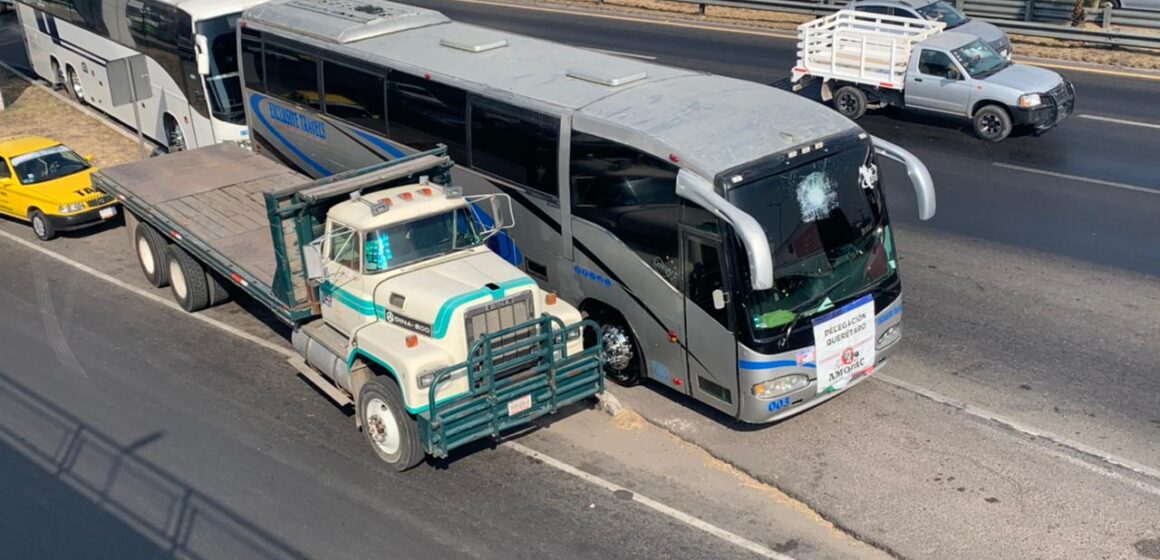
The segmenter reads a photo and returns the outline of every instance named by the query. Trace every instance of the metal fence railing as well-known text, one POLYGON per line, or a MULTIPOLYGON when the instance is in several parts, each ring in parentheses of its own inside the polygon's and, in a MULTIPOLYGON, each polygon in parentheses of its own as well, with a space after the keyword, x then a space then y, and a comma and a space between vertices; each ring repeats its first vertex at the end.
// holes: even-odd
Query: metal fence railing
MULTIPOLYGON (((1070 40, 1109 45, 1160 49, 1160 34, 1112 30, 1111 27, 1132 27, 1160 31, 1160 11, 1104 8, 1087 8, 1086 21, 1100 25, 1100 30, 1070 27, 1074 3, 1069 1, 1049 0, 951 0, 961 10, 970 16, 988 21, 1011 33, 1064 40, 1070 40)), ((828 14, 846 4, 847 0, 673 0, 698 5, 702 14, 707 6, 741 8, 819 16, 828 14)))

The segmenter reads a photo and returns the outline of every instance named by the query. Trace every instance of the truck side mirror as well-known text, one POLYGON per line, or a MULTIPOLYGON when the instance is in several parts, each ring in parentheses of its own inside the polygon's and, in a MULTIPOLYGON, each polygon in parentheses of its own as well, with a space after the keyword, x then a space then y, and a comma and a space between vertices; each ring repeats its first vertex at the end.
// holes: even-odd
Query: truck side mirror
POLYGON ((197 71, 199 75, 206 76, 210 74, 210 62, 208 40, 204 35, 197 34, 195 39, 197 71))
POLYGON ((325 269, 322 254, 322 243, 326 237, 319 237, 319 238, 304 246, 302 250, 307 282, 312 285, 317 285, 322 283, 325 279, 325 269))
POLYGON ((515 225, 514 214, 511 198, 505 194, 494 196, 491 200, 491 214, 495 222, 495 226, 497 230, 509 229, 515 225))

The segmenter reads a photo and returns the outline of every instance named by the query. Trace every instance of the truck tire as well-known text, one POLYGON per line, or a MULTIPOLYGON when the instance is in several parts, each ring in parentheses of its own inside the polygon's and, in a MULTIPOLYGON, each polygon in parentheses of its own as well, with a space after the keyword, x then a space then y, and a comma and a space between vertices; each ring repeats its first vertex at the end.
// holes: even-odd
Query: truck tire
POLYGON ((998 142, 1006 138, 1012 130, 1013 126, 1009 115, 1005 109, 997 105, 986 105, 976 112, 973 119, 975 132, 978 137, 989 142, 998 142))
POLYGON ((212 307, 229 301, 231 296, 228 288, 228 284, 216 273, 206 269, 206 281, 208 289, 208 305, 212 307))
POLYGON ((393 380, 379 376, 366 381, 360 389, 358 397, 358 409, 363 433, 371 448, 379 458, 399 472, 405 471, 419 464, 425 457, 417 423, 406 410, 399 387, 393 380))
POLYGON ((844 116, 852 120, 856 120, 862 117, 865 113, 867 109, 868 103, 865 93, 858 87, 846 85, 840 88, 835 93, 832 102, 835 109, 844 116))
POLYGON ((185 310, 192 313, 205 309, 209 304, 209 290, 206 280, 206 271, 202 265, 177 245, 169 245, 166 249, 166 267, 169 273, 171 290, 176 301, 185 310))
POLYGON ((169 244, 167 239, 149 225, 142 223, 138 223, 135 229, 134 238, 134 249, 141 269, 149 283, 155 287, 162 288, 168 286, 170 281, 169 273, 166 264, 166 248, 169 244))
POLYGON ((56 237, 57 233, 51 221, 38 209, 32 209, 29 213, 29 218, 34 232, 38 239, 42 241, 48 241, 56 237))
MULTIPOLYGON (((629 387, 640 384, 644 379, 643 357, 639 345, 627 324, 616 312, 603 309, 595 309, 591 318, 600 325, 603 332, 602 346, 605 354, 605 377, 622 386, 629 387)), ((585 347, 591 347, 597 343, 592 332, 585 329, 585 347)))

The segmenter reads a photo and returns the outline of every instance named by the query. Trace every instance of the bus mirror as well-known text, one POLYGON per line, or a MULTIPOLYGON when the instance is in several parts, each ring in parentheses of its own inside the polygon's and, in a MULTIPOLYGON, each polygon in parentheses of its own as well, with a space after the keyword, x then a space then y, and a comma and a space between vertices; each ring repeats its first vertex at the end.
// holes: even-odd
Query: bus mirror
POLYGON ((936 211, 936 197, 932 179, 928 169, 917 157, 901 147, 877 137, 872 137, 875 151, 883 156, 903 164, 906 168, 908 176, 915 191, 916 199, 919 209, 919 218, 924 221, 932 218, 936 211))
POLYGON ((715 310, 721 310, 725 308, 726 304, 726 300, 725 295, 722 289, 715 289, 712 293, 712 302, 715 310))
POLYGON ((687 169, 682 168, 678 171, 676 185, 676 194, 680 197, 693 202, 708 210, 728 223, 734 230, 745 249, 750 271, 751 288, 758 291, 773 288, 773 257, 765 231, 757 220, 718 194, 710 181, 687 169))
POLYGON ((197 69, 199 75, 206 76, 210 74, 210 64, 208 40, 204 35, 198 34, 195 38, 197 69))

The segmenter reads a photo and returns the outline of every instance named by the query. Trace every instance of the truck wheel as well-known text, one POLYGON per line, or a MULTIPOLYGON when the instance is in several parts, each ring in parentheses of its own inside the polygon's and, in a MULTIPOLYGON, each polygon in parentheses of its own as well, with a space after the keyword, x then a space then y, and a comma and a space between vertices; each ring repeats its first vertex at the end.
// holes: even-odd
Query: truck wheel
POLYGON ((844 116, 852 120, 856 120, 863 116, 866 112, 868 103, 865 93, 859 88, 852 86, 843 86, 836 91, 832 102, 835 109, 844 116))
POLYGON ((29 218, 35 235, 42 241, 47 241, 55 238, 57 234, 53 225, 40 210, 34 209, 29 212, 29 218))
POLYGON ((1012 130, 1012 121, 1006 110, 996 105, 987 105, 977 111, 974 117, 974 128, 978 137, 989 142, 998 142, 1006 138, 1012 130))
POLYGON ((135 228, 134 241, 134 248, 142 271, 151 285, 160 288, 169 286, 170 278, 166 262, 165 250, 169 242, 159 233, 147 224, 139 223, 135 228))
MULTIPOLYGON (((640 384, 644 379, 643 357, 640 349, 625 321, 611 311, 599 310, 593 314, 593 319, 600 325, 603 332, 602 346, 605 358, 604 368, 606 377, 619 385, 628 387, 640 384)), ((594 333, 585 329, 585 346, 590 347, 596 344, 594 333)))
POLYGON ((400 472, 410 469, 426 458, 421 443, 418 425, 405 409, 402 396, 397 384, 388 378, 376 377, 366 381, 360 389, 358 399, 358 412, 360 416, 363 434, 377 456, 396 470, 400 472))
POLYGON ((227 283, 220 278, 216 273, 206 269, 206 280, 208 291, 208 305, 212 307, 224 303, 231 298, 227 283))
POLYGON ((206 272, 203 266, 177 245, 169 245, 166 249, 166 265, 170 279, 170 287, 175 299, 182 308, 188 312, 195 312, 205 309, 209 303, 209 290, 206 280, 206 272))

